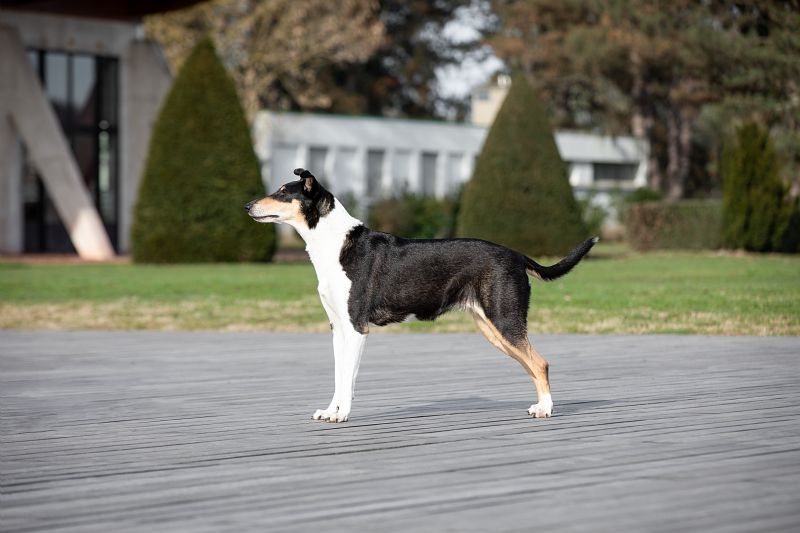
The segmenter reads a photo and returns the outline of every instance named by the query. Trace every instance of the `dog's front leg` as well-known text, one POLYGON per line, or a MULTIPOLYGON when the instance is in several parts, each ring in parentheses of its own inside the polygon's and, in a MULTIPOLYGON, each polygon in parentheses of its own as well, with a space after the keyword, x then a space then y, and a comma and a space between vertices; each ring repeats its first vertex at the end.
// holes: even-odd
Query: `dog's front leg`
POLYGON ((352 405, 356 377, 365 345, 367 334, 362 334, 357 331, 348 323, 343 332, 344 342, 344 348, 342 360, 342 380, 340 385, 339 408, 337 413, 334 418, 330 419, 333 422, 345 422, 349 417, 352 405))
POLYGON ((324 410, 320 409, 316 410, 312 417, 314 420, 331 420, 337 413, 340 403, 341 392, 343 391, 342 384, 343 374, 344 368, 343 359, 345 351, 345 342, 344 331, 341 325, 341 318, 336 312, 330 298, 325 290, 320 286, 319 291, 321 302, 328 316, 332 330, 334 359, 334 375, 335 381, 334 394, 328 407, 324 410))
POLYGON ((345 350, 344 341, 344 336, 340 328, 331 321, 331 326, 333 330, 334 373, 335 385, 333 396, 329 405, 325 410, 319 409, 313 414, 313 419, 318 420, 330 420, 336 416, 339 407, 342 388, 342 382, 344 366, 343 361, 343 355, 345 350))

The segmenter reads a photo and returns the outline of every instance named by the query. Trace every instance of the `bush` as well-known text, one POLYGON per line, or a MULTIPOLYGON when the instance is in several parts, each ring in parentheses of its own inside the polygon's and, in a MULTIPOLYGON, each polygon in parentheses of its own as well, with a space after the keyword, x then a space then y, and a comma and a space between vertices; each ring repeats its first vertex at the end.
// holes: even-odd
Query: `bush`
POLYGON ((625 221, 627 240, 632 247, 638 250, 665 249, 719 249, 722 244, 722 203, 718 200, 687 200, 675 203, 655 202, 641 202, 630 204, 625 211, 625 221))
POLYGON ((790 200, 787 188, 780 180, 778 160, 768 132, 755 123, 742 125, 737 131, 735 137, 728 142, 723 153, 722 165, 724 202, 723 215, 723 237, 726 246, 761 252, 772 251, 797 252, 800 233, 798 220, 800 216, 797 200, 790 200))
POLYGON ((594 235, 600 235, 602 231, 604 223, 609 216, 608 210, 594 201, 595 195, 589 195, 582 199, 576 200, 580 210, 582 218, 589 234, 594 235))
POLYGON ((369 210, 368 225, 373 229, 409 238, 438 238, 453 237, 455 228, 455 220, 458 203, 457 199, 438 199, 408 193, 400 197, 380 200, 374 203, 369 210))
POLYGON ((633 203, 657 201, 661 200, 663 196, 660 192, 646 187, 639 187, 625 197, 625 202, 630 204, 633 203))
POLYGON ((253 151, 251 137, 233 84, 216 55, 211 40, 204 40, 195 47, 174 82, 156 122, 150 145, 148 159, 140 187, 131 233, 132 255, 136 262, 191 262, 268 260, 275 250, 274 226, 257 224, 244 213, 243 205, 249 200, 264 194, 258 161, 253 151))
POLYGON ((564 255, 588 235, 567 177, 566 168, 558 152, 549 119, 534 92, 523 76, 516 75, 509 92, 488 134, 471 180, 466 186, 458 223, 458 235, 481 238, 502 244, 532 256, 551 255, 564 255))

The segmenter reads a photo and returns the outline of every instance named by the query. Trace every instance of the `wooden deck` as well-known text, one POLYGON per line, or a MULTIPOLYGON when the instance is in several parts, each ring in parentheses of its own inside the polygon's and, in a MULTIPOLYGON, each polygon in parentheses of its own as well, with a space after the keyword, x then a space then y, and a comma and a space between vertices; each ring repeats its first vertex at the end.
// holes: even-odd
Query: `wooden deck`
POLYGON ((191 333, 44 333, 0 332, 0 531, 44 531, 372 531, 799 531, 800 519, 800 338, 719 338, 672 336, 534 336, 534 344, 551 362, 556 417, 548 420, 529 419, 524 411, 534 400, 533 388, 520 368, 477 335, 371 335, 362 366, 351 423, 337 425, 311 421, 312 411, 326 405, 332 390, 332 359, 328 335, 191 333))

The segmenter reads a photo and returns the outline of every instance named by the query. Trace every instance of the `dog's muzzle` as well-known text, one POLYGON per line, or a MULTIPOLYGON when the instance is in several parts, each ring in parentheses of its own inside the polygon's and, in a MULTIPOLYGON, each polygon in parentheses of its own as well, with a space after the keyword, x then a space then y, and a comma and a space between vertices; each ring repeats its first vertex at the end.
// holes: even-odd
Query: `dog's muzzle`
POLYGON ((253 213, 252 209, 259 200, 253 200, 244 205, 246 211, 251 218, 258 221, 269 219, 278 219, 279 215, 270 214, 266 215, 261 215, 253 213))

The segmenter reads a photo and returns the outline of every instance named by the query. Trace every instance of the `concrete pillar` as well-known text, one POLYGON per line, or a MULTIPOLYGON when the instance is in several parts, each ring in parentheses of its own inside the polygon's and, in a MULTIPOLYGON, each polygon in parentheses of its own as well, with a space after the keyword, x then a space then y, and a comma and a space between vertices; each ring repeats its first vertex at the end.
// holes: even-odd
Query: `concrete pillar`
POLYGON ((120 142, 121 150, 119 192, 119 247, 121 252, 126 252, 129 248, 129 233, 140 182, 146 163, 152 129, 171 83, 171 76, 168 66, 156 44, 149 40, 139 39, 131 42, 121 61, 121 92, 120 96, 121 128, 120 142))
POLYGON ((15 254, 23 253, 23 243, 24 221, 22 206, 23 202, 21 187, 22 159, 22 152, 18 137, 9 117, 0 115, 0 253, 15 254))
POLYGON ((17 131, 28 151, 30 160, 37 169, 78 254, 84 259, 103 260, 113 257, 114 252, 107 234, 82 178, 78 167, 56 117, 35 73, 29 64, 19 37, 13 28, 0 25, 0 117, 5 121, 10 116, 17 131))
POLYGON ((396 188, 394 182, 396 178, 393 174, 394 160, 397 156, 397 150, 386 147, 384 151, 384 155, 382 163, 380 193, 381 197, 387 197, 392 196, 393 192, 396 188))
POLYGON ((421 177, 422 153, 420 150, 415 150, 411 152, 410 159, 408 179, 408 192, 416 194, 420 194, 422 190, 421 177))
POLYGON ((447 162, 448 154, 443 151, 436 152, 436 166, 434 186, 434 196, 439 199, 444 198, 447 194, 448 179, 447 170, 447 162))

